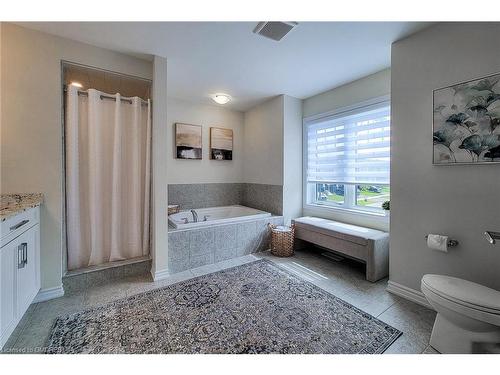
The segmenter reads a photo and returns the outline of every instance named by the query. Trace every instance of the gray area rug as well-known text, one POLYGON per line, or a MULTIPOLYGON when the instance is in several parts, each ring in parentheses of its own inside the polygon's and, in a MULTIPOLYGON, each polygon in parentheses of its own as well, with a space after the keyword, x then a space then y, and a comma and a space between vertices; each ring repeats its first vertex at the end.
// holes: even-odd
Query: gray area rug
POLYGON ((335 354, 364 353, 381 353, 400 336, 401 332, 265 259, 195 278, 88 310, 57 318, 48 340, 47 353, 331 353, 335 354))

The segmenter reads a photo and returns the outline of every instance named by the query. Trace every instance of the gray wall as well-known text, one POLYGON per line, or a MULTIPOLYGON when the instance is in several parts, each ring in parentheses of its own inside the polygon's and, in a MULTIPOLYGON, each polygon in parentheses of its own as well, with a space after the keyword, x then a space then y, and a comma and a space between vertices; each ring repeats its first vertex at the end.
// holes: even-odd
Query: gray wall
POLYGON ((285 95, 283 99, 283 213, 285 224, 290 224, 291 220, 296 218, 302 216, 302 171, 303 157, 302 144, 303 140, 302 125, 302 100, 285 95))
POLYGON ((371 99, 386 95, 390 93, 391 72, 389 68, 370 75, 366 76, 354 81, 308 98, 303 101, 303 116, 307 117, 324 113, 336 110, 356 104, 371 99))
POLYGON ((451 275, 500 289, 500 247, 487 244, 482 233, 486 230, 500 230, 500 165, 452 166, 432 166, 432 90, 438 88, 500 71, 500 23, 442 23, 393 44, 392 49, 392 128, 390 280, 419 291, 421 275, 428 273, 451 275), (424 237, 427 233, 439 233, 449 235, 460 241, 460 246, 444 254, 427 249, 424 237))
POLYGON ((262 184, 283 185, 283 106, 284 96, 280 95, 260 104, 244 113, 244 148, 243 171, 243 182, 262 184))

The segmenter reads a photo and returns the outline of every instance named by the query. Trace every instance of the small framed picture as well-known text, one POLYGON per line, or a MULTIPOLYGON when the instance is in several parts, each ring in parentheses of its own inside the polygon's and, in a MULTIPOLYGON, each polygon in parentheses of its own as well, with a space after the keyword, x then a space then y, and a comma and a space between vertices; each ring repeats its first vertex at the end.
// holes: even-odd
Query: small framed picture
POLYGON ((210 158, 214 160, 232 160, 233 146, 233 131, 234 130, 230 129, 211 127, 210 130, 210 158))
POLYGON ((202 159, 202 126, 198 125, 194 125, 181 123, 175 123, 175 138, 176 154, 176 158, 181 159, 202 159))

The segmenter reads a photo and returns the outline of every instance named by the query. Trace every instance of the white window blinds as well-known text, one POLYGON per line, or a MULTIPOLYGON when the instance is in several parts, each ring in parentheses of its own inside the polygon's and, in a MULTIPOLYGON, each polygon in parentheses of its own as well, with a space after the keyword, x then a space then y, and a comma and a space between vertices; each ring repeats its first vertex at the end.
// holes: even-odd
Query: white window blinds
POLYGON ((376 104, 306 122, 307 140, 307 181, 311 183, 373 184, 389 184, 390 168, 390 107, 388 102, 376 104))

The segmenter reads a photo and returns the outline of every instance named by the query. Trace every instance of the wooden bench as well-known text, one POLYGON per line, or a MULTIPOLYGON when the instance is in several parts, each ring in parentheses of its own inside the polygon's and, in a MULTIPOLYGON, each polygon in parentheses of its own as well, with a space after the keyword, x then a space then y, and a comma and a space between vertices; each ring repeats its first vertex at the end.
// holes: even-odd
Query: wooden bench
POLYGON ((366 280, 374 282, 388 276, 389 270, 389 234, 385 232, 368 228, 343 223, 315 217, 302 217, 294 220, 295 226, 295 237, 301 240, 309 242, 322 247, 333 252, 342 254, 354 259, 362 261, 366 264, 366 280))

